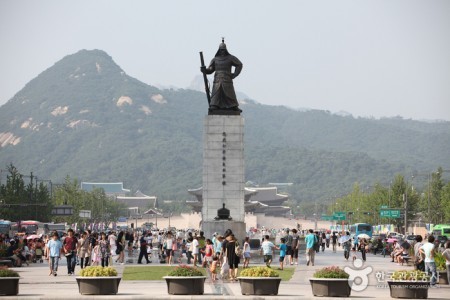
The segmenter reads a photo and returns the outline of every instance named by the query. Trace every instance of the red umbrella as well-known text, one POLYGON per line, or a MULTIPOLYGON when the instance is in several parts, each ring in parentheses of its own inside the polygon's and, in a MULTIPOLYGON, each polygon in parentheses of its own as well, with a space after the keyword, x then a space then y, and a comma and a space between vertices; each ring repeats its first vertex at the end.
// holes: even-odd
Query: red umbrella
POLYGON ((393 243, 398 241, 399 240, 392 238, 390 238, 386 241, 389 243, 393 243))

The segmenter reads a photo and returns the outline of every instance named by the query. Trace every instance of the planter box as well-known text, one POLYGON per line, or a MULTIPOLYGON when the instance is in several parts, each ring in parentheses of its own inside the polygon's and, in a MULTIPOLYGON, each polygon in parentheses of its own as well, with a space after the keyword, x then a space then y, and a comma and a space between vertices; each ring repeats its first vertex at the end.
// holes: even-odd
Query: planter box
POLYGON ((17 295, 19 291, 19 281, 20 277, 0 277, 0 295, 17 295))
POLYGON ((422 299, 428 299, 428 289, 430 285, 429 281, 424 282, 404 281, 387 281, 390 289, 390 294, 392 298, 399 298, 422 299))
POLYGON ((168 290, 168 294, 175 295, 204 295, 204 283, 207 276, 189 276, 185 277, 175 276, 166 276, 162 277, 166 280, 168 290))
POLYGON ((117 294, 119 284, 122 278, 118 276, 113 277, 76 277, 79 289, 79 293, 83 295, 104 295, 117 294))
POLYGON ((279 286, 282 278, 276 277, 238 277, 239 283, 240 281, 241 293, 244 295, 278 295, 279 286))
POLYGON ((438 271, 439 280, 438 282, 439 284, 443 284, 448 285, 449 283, 447 275, 447 271, 438 271))
POLYGON ((333 297, 349 297, 351 293, 351 286, 354 282, 348 279, 332 278, 310 278, 309 280, 311 285, 313 294, 314 296, 333 297))

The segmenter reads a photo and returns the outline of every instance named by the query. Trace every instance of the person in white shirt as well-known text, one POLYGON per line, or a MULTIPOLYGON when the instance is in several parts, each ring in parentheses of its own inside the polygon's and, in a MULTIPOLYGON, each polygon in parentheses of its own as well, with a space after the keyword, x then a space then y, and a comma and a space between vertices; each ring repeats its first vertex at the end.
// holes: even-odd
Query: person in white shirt
POLYGON ((116 255, 116 251, 117 247, 116 244, 117 238, 114 233, 115 232, 111 232, 108 237, 108 239, 110 246, 111 252, 111 256, 115 256, 116 255))
POLYGON ((193 264, 195 268, 197 265, 198 258, 199 252, 199 246, 198 237, 199 236, 195 235, 192 242, 192 248, 193 264))
POLYGON ((428 236, 428 242, 423 245, 419 250, 425 257, 424 262, 425 260, 425 272, 431 275, 430 283, 432 287, 436 284, 437 278, 436 265, 434 260, 435 252, 435 247, 434 243, 435 239, 433 235, 428 236))

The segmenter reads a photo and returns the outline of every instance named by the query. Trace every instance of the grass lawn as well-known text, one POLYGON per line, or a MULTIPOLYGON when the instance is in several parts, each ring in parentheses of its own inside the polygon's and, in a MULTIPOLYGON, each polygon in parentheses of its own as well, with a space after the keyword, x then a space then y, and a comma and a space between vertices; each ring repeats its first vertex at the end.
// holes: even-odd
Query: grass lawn
MULTIPOLYGON (((163 280, 163 276, 165 276, 172 270, 177 266, 142 266, 130 267, 126 266, 124 270, 123 275, 123 280, 163 280)), ((283 270, 276 270, 279 274, 282 279, 282 281, 286 281, 290 280, 293 275, 295 268, 286 268, 283 270)), ((205 275, 207 271, 203 268, 199 268, 205 275)), ((238 268, 240 272, 243 268, 238 268)))

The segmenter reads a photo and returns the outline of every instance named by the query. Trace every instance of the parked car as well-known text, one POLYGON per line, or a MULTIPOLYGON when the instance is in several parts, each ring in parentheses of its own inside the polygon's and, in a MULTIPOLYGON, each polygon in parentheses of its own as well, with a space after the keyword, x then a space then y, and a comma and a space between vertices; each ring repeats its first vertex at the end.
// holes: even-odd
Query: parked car
POLYGON ((409 244, 413 244, 414 243, 417 236, 418 235, 408 235, 407 237, 406 235, 406 240, 409 244))

